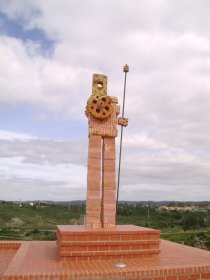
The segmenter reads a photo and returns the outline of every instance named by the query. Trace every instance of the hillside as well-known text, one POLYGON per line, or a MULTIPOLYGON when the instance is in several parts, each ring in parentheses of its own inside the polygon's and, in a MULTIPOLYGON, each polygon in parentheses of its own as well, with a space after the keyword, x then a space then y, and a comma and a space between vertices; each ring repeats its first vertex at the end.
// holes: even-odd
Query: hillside
MULTIPOLYGON (((125 202, 118 205, 117 220, 117 224, 132 224, 161 230, 161 238, 208 250, 210 250, 210 210, 207 203, 189 206, 189 203, 185 205, 179 203, 173 204, 168 204, 167 209, 155 203, 150 204, 125 202)), ((58 204, 59 203, 22 203, 2 202, 0 205, 0 240, 6 240, 11 239, 16 240, 55 240, 56 236, 55 231, 58 224, 84 224, 85 204, 81 202, 75 203, 70 202, 58 204)))

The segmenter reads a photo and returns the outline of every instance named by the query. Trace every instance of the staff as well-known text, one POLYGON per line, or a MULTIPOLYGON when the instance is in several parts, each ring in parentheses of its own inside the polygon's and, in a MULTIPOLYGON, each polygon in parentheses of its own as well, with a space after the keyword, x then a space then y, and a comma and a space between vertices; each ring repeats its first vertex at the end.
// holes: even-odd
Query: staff
MULTIPOLYGON (((121 162, 122 146, 123 130, 123 126, 121 126, 121 132, 120 143, 119 160, 118 175, 117 190, 116 207, 117 207, 119 195, 120 176, 121 166, 121 162)), ((124 86, 123 103, 122 114, 122 118, 124 118, 125 99, 126 88, 126 84, 127 74, 129 71, 129 66, 126 64, 123 68, 124 74, 125 72, 124 82, 124 86)))

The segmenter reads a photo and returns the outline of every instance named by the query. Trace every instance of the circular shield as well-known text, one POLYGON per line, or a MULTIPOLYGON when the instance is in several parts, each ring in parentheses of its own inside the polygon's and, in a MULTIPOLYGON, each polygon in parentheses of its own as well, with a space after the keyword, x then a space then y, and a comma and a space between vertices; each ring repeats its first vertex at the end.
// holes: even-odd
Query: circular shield
POLYGON ((112 100, 109 96, 105 96, 95 95, 90 97, 87 103, 87 109, 89 113, 91 113, 94 118, 103 120, 104 119, 108 118, 112 114, 114 109, 112 100))

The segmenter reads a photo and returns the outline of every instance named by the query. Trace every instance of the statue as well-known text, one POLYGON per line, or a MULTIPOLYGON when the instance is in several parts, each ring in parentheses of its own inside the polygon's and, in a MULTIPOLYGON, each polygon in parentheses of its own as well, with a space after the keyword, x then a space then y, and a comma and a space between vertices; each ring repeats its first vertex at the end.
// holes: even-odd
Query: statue
POLYGON ((116 226, 116 184, 115 161, 115 139, 118 133, 117 124, 127 127, 128 122, 128 118, 119 118, 120 108, 117 98, 112 96, 107 96, 107 76, 100 74, 94 74, 92 84, 92 94, 87 102, 86 111, 86 116, 88 117, 89 131, 88 167, 87 182, 86 218, 85 224, 87 228, 111 228, 116 226))
MULTIPOLYGON (((57 225, 57 243, 60 260, 73 262, 86 261, 95 261, 118 260, 144 258, 152 258, 160 253, 159 245, 160 231, 132 225, 116 225, 116 206, 119 187, 116 191, 115 156, 115 139, 118 133, 117 124, 121 125, 121 139, 122 141, 123 128, 127 126, 128 120, 124 115, 126 75, 129 69, 126 64, 123 69, 125 73, 124 88, 124 93, 122 111, 122 117, 119 117, 120 109, 117 98, 107 95, 107 76, 100 74, 93 74, 92 93, 87 102, 86 111, 86 115, 88 119, 89 131, 88 163, 87 182, 86 218, 84 225, 57 225)), ((118 172, 118 187, 119 185, 120 172, 118 172)), ((120 162, 121 149, 120 147, 119 162, 120 162)))

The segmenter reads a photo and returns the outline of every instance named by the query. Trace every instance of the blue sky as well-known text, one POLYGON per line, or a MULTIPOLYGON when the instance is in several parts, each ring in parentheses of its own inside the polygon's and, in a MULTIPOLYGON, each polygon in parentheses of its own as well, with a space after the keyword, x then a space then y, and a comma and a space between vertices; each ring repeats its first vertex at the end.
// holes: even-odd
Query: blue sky
MULTIPOLYGON (((11 106, 7 104, 1 107, 0 116, 0 126, 2 130, 10 130, 18 132, 20 131, 27 134, 34 135, 41 138, 48 138, 60 140, 66 140, 69 138, 77 138, 82 136, 86 127, 83 122, 76 120, 71 120, 71 129, 69 129, 69 120, 62 115, 62 112, 51 112, 44 109, 35 108, 32 106, 21 102, 11 106), (74 133, 71 133, 73 129, 74 133)), ((52 55, 55 42, 53 39, 49 39, 46 34, 42 29, 38 28, 26 29, 24 26, 25 21, 21 17, 17 19, 9 19, 5 13, 0 13, 1 30, 1 34, 5 36, 15 38, 26 43, 30 41, 39 45, 38 51, 38 55, 50 57, 52 55)), ((39 16, 39 12, 35 10, 34 14, 39 16)))
POLYGON ((42 138, 60 140, 68 140, 69 138, 73 138, 77 139, 83 137, 84 137, 84 131, 88 129, 85 123, 79 120, 72 120, 70 125, 70 121, 64 118, 59 114, 52 114, 48 112, 39 111, 38 109, 33 107, 26 104, 20 104, 22 105, 10 106, 2 106, 0 113, 0 126, 2 130, 8 130, 33 135, 42 138))
POLYGON ((126 2, 118 1, 73 0, 60 3, 54 0, 49 1, 33 0, 14 1, 0 0, 0 199, 11 200, 30 200, 35 199, 70 200, 86 198, 87 120, 84 114, 87 99, 91 93, 92 73, 102 73, 108 75, 108 94, 118 97, 120 106, 122 104, 123 84, 122 66, 127 63, 130 67, 127 83, 127 92, 125 114, 129 119, 129 125, 124 132, 122 171, 120 199, 141 200, 209 200, 210 194, 209 184, 210 178, 210 131, 209 127, 210 91, 209 76, 210 72, 209 1, 184 0, 181 4, 174 0, 134 1, 132 5, 126 2))
MULTIPOLYGON (((55 41, 47 37, 43 30, 39 28, 25 29, 24 26, 25 22, 24 18, 19 17, 21 18, 13 19, 8 17, 7 14, 0 12, 1 33, 3 35, 16 38, 26 42, 29 40, 36 42, 40 44, 40 53, 41 51, 43 55, 50 55, 52 52, 55 41)), ((34 15, 39 14, 38 10, 34 11, 34 15)))

